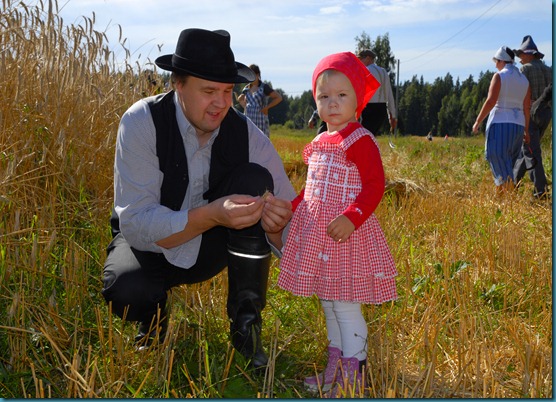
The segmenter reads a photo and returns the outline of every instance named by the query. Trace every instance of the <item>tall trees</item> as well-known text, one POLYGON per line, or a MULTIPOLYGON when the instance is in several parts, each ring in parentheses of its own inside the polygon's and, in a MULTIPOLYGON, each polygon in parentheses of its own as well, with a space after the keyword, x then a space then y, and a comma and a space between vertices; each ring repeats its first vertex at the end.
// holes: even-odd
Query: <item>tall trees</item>
MULTIPOLYGON (((433 83, 425 83, 422 77, 413 76, 411 80, 403 83, 399 86, 398 109, 398 126, 400 135, 425 135, 431 131, 436 136, 443 136, 447 133, 451 136, 470 135, 473 123, 488 93, 489 86, 493 73, 488 71, 480 74, 476 83, 471 75, 460 84, 459 79, 455 83, 452 75, 448 73, 443 77, 436 78, 433 83)), ((279 88, 275 88, 283 96, 283 102, 273 109, 270 117, 272 124, 286 124, 292 128, 300 129, 306 127, 309 118, 316 107, 311 90, 306 90, 300 97, 290 97, 279 88)), ((355 53, 365 49, 371 49, 377 55, 376 64, 388 70, 392 86, 395 91, 396 65, 397 61, 390 46, 389 34, 379 35, 373 41, 364 30, 360 36, 355 37, 356 44, 355 53)))
MULTIPOLYGON (((411 80, 400 84, 398 110, 398 126, 400 135, 425 135, 430 131, 436 136, 443 136, 447 134, 454 136, 471 135, 472 126, 481 107, 487 96, 489 86, 493 73, 488 71, 479 75, 479 79, 476 83, 471 75, 460 84, 459 79, 455 83, 451 74, 447 73, 445 77, 436 79, 432 84, 424 82, 423 77, 414 76, 411 80)), ((308 119, 316 107, 311 90, 304 91, 301 96, 289 97, 281 88, 275 88, 283 96, 283 102, 273 109, 271 115, 271 124, 287 124, 292 128, 300 129, 306 127, 308 119)))
POLYGON ((403 84, 402 95, 399 100, 399 112, 398 116, 399 122, 399 126, 401 133, 406 133, 410 132, 415 135, 424 135, 428 132, 430 125, 427 118, 426 107, 427 89, 426 85, 423 81, 423 76, 419 79, 414 75, 412 80, 403 84))
POLYGON ((299 129, 306 127, 309 119, 311 115, 316 108, 316 105, 314 101, 312 91, 308 90, 304 91, 300 97, 293 98, 289 98, 289 107, 287 115, 287 119, 294 128, 299 129))
POLYGON ((382 36, 379 34, 373 42, 364 30, 361 35, 355 37, 356 45, 355 53, 357 54, 360 50, 368 49, 372 50, 376 55, 375 63, 379 66, 383 67, 389 73, 392 85, 394 88, 394 82, 396 67, 396 60, 390 46, 389 33, 386 33, 382 36))

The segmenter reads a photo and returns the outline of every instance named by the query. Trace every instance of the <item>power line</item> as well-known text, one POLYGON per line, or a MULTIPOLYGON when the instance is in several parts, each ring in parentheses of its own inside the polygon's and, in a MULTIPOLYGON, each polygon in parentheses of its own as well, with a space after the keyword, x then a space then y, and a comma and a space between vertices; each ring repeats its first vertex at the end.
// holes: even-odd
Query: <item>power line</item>
POLYGON ((422 54, 415 57, 411 59, 403 61, 406 63, 415 60, 424 56, 428 54, 437 49, 454 38, 460 34, 481 18, 487 13, 501 2, 504 0, 497 0, 495 3, 480 15, 460 30, 441 43, 422 54))
MULTIPOLYGON (((479 26, 475 27, 475 29, 468 33, 463 39, 469 38, 472 34, 476 32, 480 29, 497 15, 511 4, 511 2, 506 2, 500 11, 492 15, 488 18, 483 21, 479 26)), ((449 47, 444 54, 438 54, 435 58, 434 56, 424 61, 420 64, 414 67, 414 69, 418 69, 439 58, 445 56, 454 49, 449 47)), ((418 56, 410 60, 414 60, 417 58, 422 56, 418 56)), ((438 49, 442 44, 437 46, 438 49)), ((464 30, 462 30, 458 33, 460 33, 464 30)), ((442 43, 446 43, 446 41, 442 43)), ((481 14, 484 15, 485 13, 481 14)))

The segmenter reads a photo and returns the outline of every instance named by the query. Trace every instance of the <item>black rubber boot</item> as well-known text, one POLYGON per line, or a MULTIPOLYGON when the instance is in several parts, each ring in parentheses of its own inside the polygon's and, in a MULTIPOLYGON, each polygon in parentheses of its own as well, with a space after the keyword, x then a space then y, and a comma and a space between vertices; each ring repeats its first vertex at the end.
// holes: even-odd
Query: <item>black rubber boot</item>
POLYGON ((268 363, 268 358, 262 347, 261 338, 262 319, 261 312, 266 304, 266 295, 271 255, 270 248, 264 238, 231 236, 228 246, 229 259, 228 266, 228 273, 229 289, 227 307, 228 314, 231 321, 230 330, 232 344, 243 356, 249 360, 255 369, 264 368, 268 363))
POLYGON ((158 345, 163 343, 166 336, 168 325, 167 310, 165 308, 159 311, 161 312, 151 319, 152 320, 140 322, 138 332, 135 338, 135 345, 137 350, 140 351, 148 349, 154 344, 158 345))

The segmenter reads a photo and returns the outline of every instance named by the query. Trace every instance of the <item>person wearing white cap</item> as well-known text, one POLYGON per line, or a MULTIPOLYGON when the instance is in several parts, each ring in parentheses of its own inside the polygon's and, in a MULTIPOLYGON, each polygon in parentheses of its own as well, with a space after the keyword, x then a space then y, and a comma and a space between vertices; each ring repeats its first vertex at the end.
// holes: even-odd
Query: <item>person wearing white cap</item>
MULTIPOLYGON (((548 198, 547 180, 542 162, 541 146, 540 141, 548 125, 550 119, 538 119, 531 109, 530 136, 530 144, 524 144, 514 167, 514 174, 517 183, 524 177, 526 170, 529 170, 529 176, 534 185, 534 197, 539 198, 548 198)), ((520 48, 513 51, 520 59, 522 65, 521 71, 527 78, 531 87, 531 102, 532 104, 539 98, 543 92, 552 82, 552 69, 544 64, 542 60, 545 55, 537 50, 538 48, 530 35, 526 35, 523 39, 520 48)))
POLYGON ((523 142, 528 143, 529 139, 528 129, 529 123, 529 115, 531 96, 529 82, 514 64, 515 53, 505 45, 498 49, 493 58, 498 71, 493 75, 490 85, 488 95, 473 126, 473 132, 477 134, 481 123, 488 115, 485 133, 486 138, 485 145, 485 156, 490 165, 494 178, 497 194, 501 194, 506 190, 513 188, 515 181, 513 173, 513 167, 518 156, 523 142))

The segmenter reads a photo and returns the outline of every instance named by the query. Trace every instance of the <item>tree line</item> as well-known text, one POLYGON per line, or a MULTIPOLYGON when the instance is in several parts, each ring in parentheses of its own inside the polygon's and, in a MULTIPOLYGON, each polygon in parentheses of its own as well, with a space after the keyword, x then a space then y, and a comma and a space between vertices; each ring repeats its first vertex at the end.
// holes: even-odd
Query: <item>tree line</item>
MULTIPOLYGON (((443 77, 438 77, 432 83, 424 82, 423 77, 413 76, 412 79, 399 84, 398 91, 398 135, 411 135, 424 136, 430 133, 434 136, 471 136, 472 126, 487 96, 490 83, 494 72, 488 71, 480 73, 476 81, 472 74, 462 82, 458 78, 455 82, 453 77, 449 72, 443 77)), ((282 95, 283 101, 272 109, 269 114, 270 124, 284 125, 291 129, 301 129, 307 127, 307 123, 316 107, 311 90, 304 91, 300 96, 290 96, 280 88, 275 88, 270 81, 265 81, 282 95)), ((374 41, 363 31, 361 35, 354 38, 356 43, 355 54, 364 49, 372 49, 377 56, 376 64, 386 69, 391 80, 392 88, 396 88, 396 59, 390 47, 389 34, 379 35, 374 41)), ((373 133, 377 135, 387 133, 390 125, 386 122, 379 133, 373 133)), ((240 94, 244 84, 238 84, 233 90, 240 94)))
MULTIPOLYGON (((416 75, 410 80, 400 83, 398 90, 398 134, 424 136, 430 132, 433 136, 454 136, 471 135, 473 123, 488 94, 488 89, 494 72, 480 73, 477 82, 471 74, 465 81, 460 82, 459 78, 454 82, 453 76, 448 72, 446 76, 437 78, 433 83, 424 82, 423 78, 416 75)), ((269 116, 271 124, 280 124, 297 129, 305 127, 312 112, 316 107, 311 90, 305 91, 300 97, 290 97, 279 88, 274 88, 283 96, 283 102, 272 109, 269 116)), ((388 33, 378 36, 374 41, 364 32, 356 38, 355 54, 364 49, 372 49, 377 56, 376 64, 386 69, 391 80, 392 88, 396 88, 396 59, 391 51, 388 33)), ((374 133, 378 135, 389 131, 389 126, 386 122, 380 133, 374 133)))
MULTIPOLYGON (((448 73, 444 78, 438 78, 432 83, 427 83, 416 76, 400 85, 399 89, 398 114, 398 134, 423 136, 431 132, 433 136, 454 136, 471 135, 472 126, 478 113, 487 96, 489 86, 493 73, 488 71, 481 75, 476 83, 472 75, 460 84, 459 78, 455 83, 453 77, 448 73)), ((316 107, 311 91, 307 90, 297 97, 290 97, 279 88, 274 88, 283 96, 283 102, 272 109, 269 115, 271 124, 285 125, 294 129, 301 129, 305 127, 312 113, 316 107)), ((387 132, 389 126, 385 125, 379 135, 387 132)))

